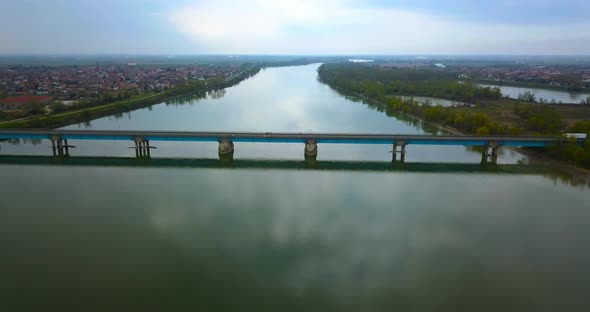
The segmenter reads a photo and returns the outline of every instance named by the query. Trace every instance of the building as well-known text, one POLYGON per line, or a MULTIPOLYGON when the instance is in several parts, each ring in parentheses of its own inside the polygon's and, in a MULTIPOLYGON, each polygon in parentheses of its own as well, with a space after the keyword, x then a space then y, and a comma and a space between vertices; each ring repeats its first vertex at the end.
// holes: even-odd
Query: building
POLYGON ((15 96, 7 98, 3 99, 0 99, 0 111, 20 111, 27 110, 31 109, 33 105, 38 104, 42 105, 46 105, 50 104, 53 98, 49 96, 15 96))

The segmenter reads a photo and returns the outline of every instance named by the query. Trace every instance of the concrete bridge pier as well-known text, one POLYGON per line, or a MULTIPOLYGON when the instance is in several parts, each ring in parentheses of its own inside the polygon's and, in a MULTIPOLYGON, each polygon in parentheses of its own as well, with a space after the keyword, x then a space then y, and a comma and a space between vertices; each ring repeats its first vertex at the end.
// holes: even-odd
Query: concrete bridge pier
POLYGON ((148 140, 144 140, 143 143, 143 149, 144 153, 147 158, 151 158, 151 154, 150 149, 153 148, 149 145, 149 141, 148 140))
POLYGON ((234 150, 234 146, 233 141, 227 138, 220 138, 219 141, 218 153, 221 160, 233 160, 234 150))
POLYGON ((488 160, 489 152, 489 147, 487 144, 483 146, 482 156, 481 160, 481 164, 483 165, 487 164, 488 160))
POLYGON ((149 141, 141 137, 138 137, 134 138, 136 158, 150 158, 151 156, 150 149, 153 148, 149 145, 149 141))
POLYGON ((405 161, 406 147, 407 144, 403 141, 399 141, 393 144, 392 161, 392 162, 396 162, 397 160, 397 155, 399 152, 400 156, 400 163, 404 163, 405 161), (398 148, 399 146, 399 150, 398 148))
POLYGON ((309 139, 305 141, 304 155, 306 160, 316 160, 318 151, 317 145, 317 141, 313 139, 309 139))
POLYGON ((497 162, 499 151, 500 145, 499 147, 496 143, 494 146, 491 146, 491 163, 493 164, 497 164, 497 162))
POLYGON ((497 164, 497 160, 498 158, 500 145, 496 142, 490 142, 483 146, 482 158, 481 163, 484 164, 490 163, 493 164, 497 164))
POLYGON ((75 146, 70 146, 68 143, 67 139, 62 139, 61 137, 57 136, 52 136, 50 139, 52 146, 52 152, 54 157, 58 156, 61 157, 65 156, 69 156, 69 148, 75 146))
POLYGON ((404 141, 399 141, 398 144, 401 148, 400 155, 400 162, 402 163, 406 162, 405 161, 406 145, 404 141))

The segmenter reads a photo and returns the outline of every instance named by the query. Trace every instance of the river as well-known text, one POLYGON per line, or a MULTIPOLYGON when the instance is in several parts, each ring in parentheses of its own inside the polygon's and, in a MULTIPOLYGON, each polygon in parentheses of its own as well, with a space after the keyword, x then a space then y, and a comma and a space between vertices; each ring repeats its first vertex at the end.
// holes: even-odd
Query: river
MULTIPOLYGON (((144 163, 120 166, 107 165, 109 157, 75 165, 36 163, 0 164, 0 239, 2 276, 0 286, 3 305, 8 310, 102 310, 305 311, 390 311, 396 309, 407 311, 584 311, 589 305, 590 251, 586 238, 590 236, 590 197, 587 187, 549 173, 549 168, 531 169, 521 153, 505 149, 498 160, 506 168, 521 168, 498 171, 476 170, 481 154, 462 147, 409 146, 406 162, 427 164, 414 170, 353 170, 343 162, 385 163, 391 160, 391 147, 376 145, 319 145, 318 161, 335 161, 336 170, 297 170, 264 164, 287 160, 293 164, 303 159, 303 145, 236 143, 234 158, 259 163, 258 168, 179 165, 165 168, 144 163), (448 163, 473 164, 470 171, 448 163)), ((428 133, 439 131, 415 121, 392 118, 367 104, 343 96, 317 81, 317 64, 303 66, 266 69, 237 85, 202 99, 172 101, 120 115, 102 118, 66 128, 119 129, 281 131, 428 133)), ((217 143, 157 143, 151 157, 217 158, 217 143)), ((72 156, 133 156, 130 142, 79 142, 73 143, 72 156)), ((19 144, 0 143, 0 155, 49 155, 49 143, 19 144)))
POLYGON ((541 98, 546 99, 549 103, 553 101, 559 104, 563 103, 568 104, 580 104, 580 102, 590 96, 588 93, 572 92, 563 91, 547 89, 535 88, 520 87, 499 85, 485 84, 479 84, 480 86, 489 87, 498 87, 501 91, 502 95, 514 99, 518 99, 520 94, 522 94, 526 92, 530 92, 536 95, 537 101, 541 98))

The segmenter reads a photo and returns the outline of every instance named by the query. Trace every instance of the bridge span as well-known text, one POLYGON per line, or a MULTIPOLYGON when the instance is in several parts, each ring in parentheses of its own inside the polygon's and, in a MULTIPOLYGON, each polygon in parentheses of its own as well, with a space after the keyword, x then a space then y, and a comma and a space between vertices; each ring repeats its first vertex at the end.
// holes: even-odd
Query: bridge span
POLYGON ((249 132, 190 132, 186 131, 96 130, 47 130, 39 129, 33 130, 9 129, 0 131, 0 139, 47 139, 52 141, 53 156, 67 156, 72 145, 69 145, 68 140, 120 140, 133 141, 135 145, 136 157, 141 158, 150 157, 151 141, 172 141, 219 142, 219 157, 224 158, 233 158, 234 143, 239 142, 274 143, 299 143, 304 144, 304 154, 306 159, 316 159, 318 151, 317 144, 384 144, 393 146, 393 161, 397 161, 397 154, 400 154, 400 161, 405 162, 406 145, 445 145, 478 146, 483 148, 482 161, 496 163, 499 147, 545 147, 559 145, 563 140, 558 137, 488 136, 452 135, 442 135, 380 134, 327 133, 249 132))

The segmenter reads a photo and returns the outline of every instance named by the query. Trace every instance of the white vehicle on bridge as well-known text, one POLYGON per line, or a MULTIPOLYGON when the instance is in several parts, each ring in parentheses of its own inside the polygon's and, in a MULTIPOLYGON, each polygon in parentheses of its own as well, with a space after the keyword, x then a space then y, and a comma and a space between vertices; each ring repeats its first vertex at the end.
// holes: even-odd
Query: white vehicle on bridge
POLYGON ((587 138, 587 134, 585 133, 565 133, 561 136, 565 139, 585 139, 587 138))

